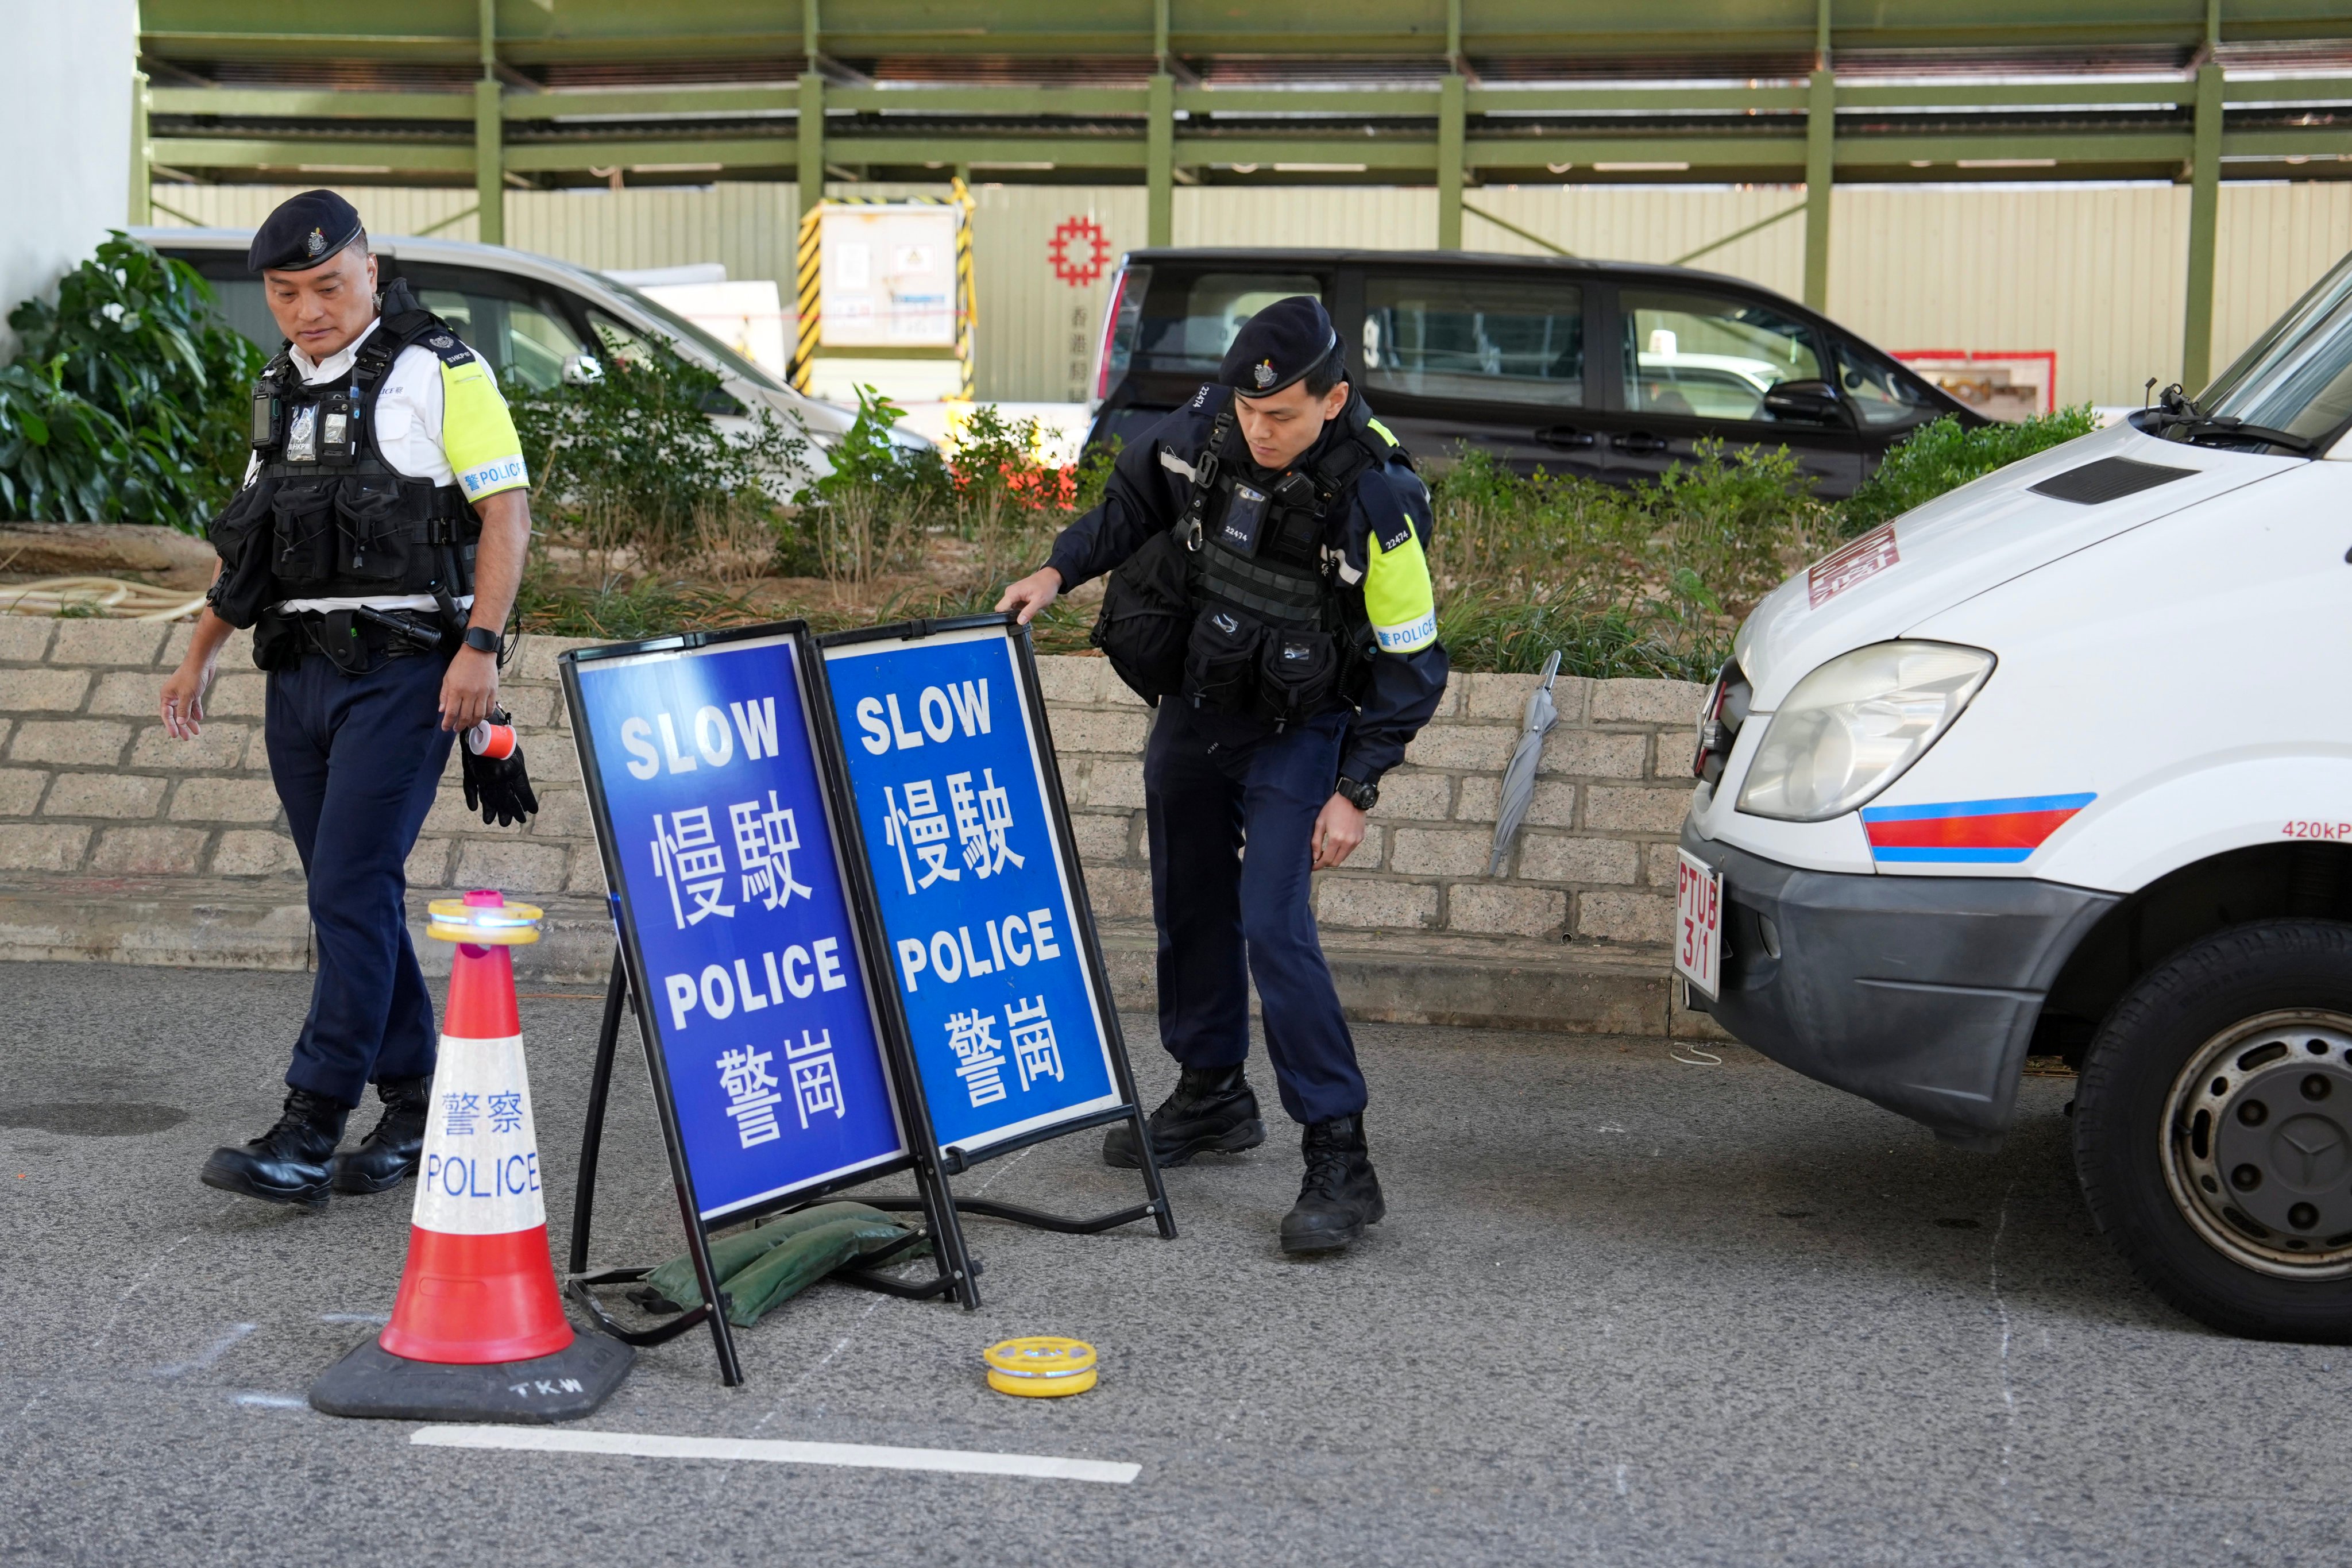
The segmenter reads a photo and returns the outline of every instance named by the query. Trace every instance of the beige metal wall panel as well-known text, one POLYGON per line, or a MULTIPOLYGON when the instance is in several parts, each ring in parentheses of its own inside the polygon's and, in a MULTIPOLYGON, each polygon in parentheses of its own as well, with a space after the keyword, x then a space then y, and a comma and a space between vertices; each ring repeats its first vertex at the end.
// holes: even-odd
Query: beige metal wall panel
POLYGON ((2212 364, 2218 374, 2317 279, 2352 250, 2352 184, 2315 182, 2223 184, 2221 190, 2216 264, 2216 300, 2212 364))
MULTIPOLYGON (((157 184, 152 187, 153 222, 157 226, 193 226, 256 228, 280 202, 317 185, 157 184)), ((476 207, 472 190, 383 186, 331 186, 351 201, 372 234, 413 234, 476 207)), ((469 216, 436 232, 438 237, 471 242, 478 237, 475 219, 469 216)))
POLYGON ((1146 192, 1139 187, 1060 187, 1039 185, 984 185, 974 190, 974 269, 979 309, 975 329, 976 396, 1008 401, 1076 402, 1087 398, 1101 318, 1122 253, 1142 246, 1146 237, 1146 192), (1056 232, 1065 236, 1056 260, 1056 232))
MULTIPOLYGON (((1521 186, 1487 186, 1469 193, 1466 204, 1534 233, 1582 258, 1671 263, 1729 235, 1802 205, 1802 187, 1521 186)), ((1748 279, 1792 296, 1801 292, 1804 226, 1801 212, 1705 254, 1688 265, 1748 279)), ((1502 228, 1475 212, 1465 213, 1465 245, 1472 249, 1515 254, 1546 254, 1543 248, 1502 228)))
POLYGON ((509 193, 506 212, 509 244, 600 270, 662 268, 698 262, 721 262, 730 279, 775 279, 787 303, 792 298, 798 209, 796 186, 790 184, 728 182, 707 188, 677 187, 509 193))
POLYGON ((1424 249, 1435 244, 1436 193, 1425 188, 1311 186, 1291 187, 1179 187, 1173 192, 1172 238, 1177 246, 1255 247, 1325 247, 1424 249))
POLYGON ((2167 383, 2179 374, 2188 192, 2170 186, 2044 187, 1931 187, 1842 186, 1833 204, 1829 314, 1886 350, 2054 351, 2058 403, 2137 404, 2147 375, 2167 383))

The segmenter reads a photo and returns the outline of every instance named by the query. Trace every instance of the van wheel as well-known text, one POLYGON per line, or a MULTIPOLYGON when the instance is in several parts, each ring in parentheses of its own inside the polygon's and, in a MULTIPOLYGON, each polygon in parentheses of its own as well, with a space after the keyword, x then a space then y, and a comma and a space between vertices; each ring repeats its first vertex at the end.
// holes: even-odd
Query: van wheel
POLYGON ((2077 1171, 2094 1219, 2142 1279, 2179 1310, 2221 1331, 2252 1337, 2320 1342, 2352 1342, 2352 925, 2321 921, 2269 921, 2232 928, 2194 942, 2143 977, 2113 1009, 2085 1057, 2073 1122, 2077 1171))

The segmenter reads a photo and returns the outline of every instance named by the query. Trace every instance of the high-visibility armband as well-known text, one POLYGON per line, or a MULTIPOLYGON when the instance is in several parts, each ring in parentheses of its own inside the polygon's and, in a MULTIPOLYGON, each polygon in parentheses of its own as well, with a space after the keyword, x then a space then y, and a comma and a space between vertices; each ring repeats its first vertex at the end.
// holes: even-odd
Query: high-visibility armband
POLYGON ((468 354, 461 363, 452 363, 446 356, 440 367, 444 386, 443 447, 457 481, 469 502, 478 502, 492 495, 528 486, 529 480, 519 436, 505 401, 480 358, 468 354))
POLYGON ((1363 585, 1367 615, 1381 651, 1395 654, 1414 653, 1436 642, 1433 590, 1425 556, 1416 531, 1402 519, 1395 528, 1377 523, 1367 535, 1368 566, 1363 585))

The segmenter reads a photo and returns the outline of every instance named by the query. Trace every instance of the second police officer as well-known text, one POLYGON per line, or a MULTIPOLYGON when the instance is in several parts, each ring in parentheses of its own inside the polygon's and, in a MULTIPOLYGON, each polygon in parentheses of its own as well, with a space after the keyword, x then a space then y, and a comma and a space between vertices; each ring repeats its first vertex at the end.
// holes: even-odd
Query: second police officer
MULTIPOLYGON (((502 627, 519 585, 530 529, 528 479, 515 427, 488 364, 399 280, 378 294, 378 268, 356 210, 323 189, 289 198, 258 227, 247 259, 286 342, 255 387, 251 462, 245 485, 209 530, 222 560, 182 664, 163 684, 159 707, 169 732, 194 737, 215 663, 234 627, 254 627, 254 661, 268 673, 263 735, 270 771, 306 875, 318 962, 311 1005, 295 1042, 281 1116, 259 1139, 215 1151, 201 1173, 205 1184, 276 1203, 321 1207, 331 1194, 385 1192, 416 1171, 438 1045, 431 1000, 406 929, 404 866, 445 770, 453 738, 495 713, 502 627), (386 1108, 359 1148, 337 1153, 346 1119, 373 1082, 386 1108)), ((518 752, 497 762, 464 752, 466 803, 507 824, 538 810, 518 752)))
MULTIPOLYGON (((1286 1252, 1348 1247, 1385 1213, 1362 1126, 1367 1090, 1312 917, 1310 872, 1341 865, 1362 841, 1380 781, 1437 708, 1448 675, 1424 551, 1430 525, 1429 496, 1400 447, 1350 382, 1336 330, 1319 300, 1296 296, 1266 306, 1241 327, 1213 383, 1118 457, 1102 504, 1059 534, 1045 567, 1009 586, 998 606, 1024 622, 1080 583, 1111 573, 1094 637, 1129 684, 1159 707, 1143 759, 1162 1041, 1181 1068, 1178 1088, 1149 1118, 1154 1158, 1163 1166, 1257 1146, 1266 1132, 1245 1074, 1250 980, 1257 984, 1267 1049, 1285 1110, 1304 1128, 1305 1180, 1278 1235, 1286 1252)), ((1103 1153, 1114 1166, 1139 1163, 1130 1129, 1110 1131, 1103 1153)))

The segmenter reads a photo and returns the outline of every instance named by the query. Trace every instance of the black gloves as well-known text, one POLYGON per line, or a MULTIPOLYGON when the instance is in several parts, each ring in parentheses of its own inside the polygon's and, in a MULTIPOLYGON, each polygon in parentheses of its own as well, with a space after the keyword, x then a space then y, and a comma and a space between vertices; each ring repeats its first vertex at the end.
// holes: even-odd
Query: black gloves
POLYGON ((511 720, 503 709, 493 709, 488 720, 461 738, 464 795, 468 810, 479 809, 486 824, 510 826, 520 824, 541 808, 527 775, 522 752, 511 730, 511 720), (478 740, 490 754, 477 752, 478 740))

